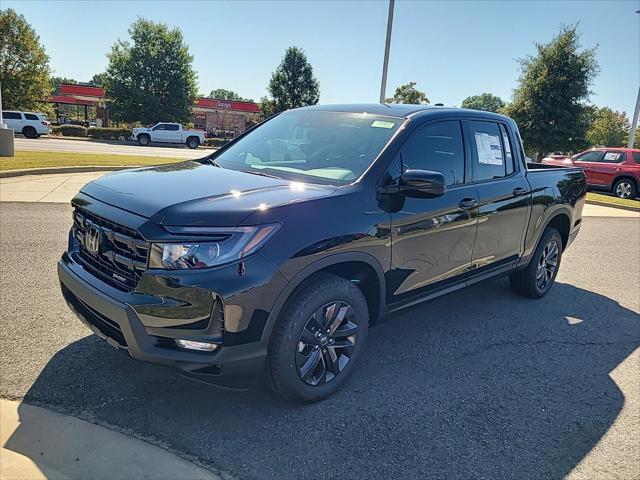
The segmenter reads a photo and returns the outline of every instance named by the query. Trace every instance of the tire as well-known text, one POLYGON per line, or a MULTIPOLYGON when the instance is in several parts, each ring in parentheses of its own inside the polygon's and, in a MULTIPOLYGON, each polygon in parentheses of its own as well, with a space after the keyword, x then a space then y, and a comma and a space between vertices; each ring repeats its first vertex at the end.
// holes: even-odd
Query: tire
POLYGON ((28 126, 23 128, 22 133, 25 137, 30 139, 34 139, 38 137, 37 132, 35 128, 30 126, 28 126))
POLYGON ((196 137, 189 137, 186 142, 187 146, 191 149, 197 149, 200 143, 198 138, 196 137))
POLYGON ((140 134, 137 138, 139 145, 144 146, 148 146, 150 143, 150 139, 149 135, 143 134, 141 136, 140 134))
POLYGON ((366 340, 369 316, 366 300, 359 288, 349 281, 333 275, 323 275, 293 295, 274 329, 267 365, 270 387, 282 398, 293 403, 310 403, 324 399, 339 389, 351 374, 366 340))
POLYGON ((559 232, 555 228, 549 227, 543 234, 529 263, 526 268, 509 276, 511 288, 521 295, 531 298, 540 298, 547 294, 553 285, 559 269, 562 255, 562 239, 559 232))
POLYGON ((627 178, 623 178, 616 181, 613 186, 612 192, 616 197, 624 199, 633 199, 637 196, 638 192, 637 185, 633 180, 627 178))

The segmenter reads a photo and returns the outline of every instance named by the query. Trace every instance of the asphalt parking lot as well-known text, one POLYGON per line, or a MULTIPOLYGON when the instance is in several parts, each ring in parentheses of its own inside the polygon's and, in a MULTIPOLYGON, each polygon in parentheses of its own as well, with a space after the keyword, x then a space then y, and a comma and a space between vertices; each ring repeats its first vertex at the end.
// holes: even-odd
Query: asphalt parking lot
POLYGON ((631 478, 638 475, 640 454, 640 356, 640 224, 636 218, 586 218, 580 235, 563 259, 557 284, 546 298, 536 301, 514 296, 504 279, 487 282, 436 300, 397 315, 372 330, 360 366, 345 389, 322 403, 301 407, 284 404, 265 391, 232 392, 193 383, 164 368, 135 362, 95 337, 68 311, 59 293, 55 273, 55 262, 64 248, 71 219, 69 206, 62 204, 1 203, 0 208, 0 246, 1 396, 47 407, 157 443, 216 472, 242 478, 271 479, 302 478, 564 478, 631 478))

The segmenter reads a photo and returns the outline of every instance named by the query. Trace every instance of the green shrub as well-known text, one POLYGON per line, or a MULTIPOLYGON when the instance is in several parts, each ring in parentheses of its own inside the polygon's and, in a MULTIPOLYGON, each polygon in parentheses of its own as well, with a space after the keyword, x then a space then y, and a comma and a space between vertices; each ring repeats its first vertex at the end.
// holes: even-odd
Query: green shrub
POLYGON ((222 138, 207 138, 204 143, 205 145, 215 147, 220 147, 226 144, 230 140, 226 140, 222 138))
POLYGON ((72 136, 87 137, 87 128, 83 126, 75 125, 60 125, 60 131, 63 136, 72 136))
POLYGON ((102 127, 90 127, 87 132, 89 137, 94 138, 106 140, 118 139, 123 136, 126 139, 130 138, 133 130, 126 128, 102 127))

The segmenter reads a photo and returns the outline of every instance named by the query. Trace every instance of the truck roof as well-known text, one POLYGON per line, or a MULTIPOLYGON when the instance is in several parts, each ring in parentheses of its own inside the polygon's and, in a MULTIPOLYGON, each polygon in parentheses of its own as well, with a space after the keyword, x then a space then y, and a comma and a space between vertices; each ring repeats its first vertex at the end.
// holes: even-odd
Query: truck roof
POLYGON ((361 113, 367 113, 375 115, 382 115, 400 118, 408 118, 413 115, 418 113, 431 114, 435 116, 441 114, 470 117, 487 118, 492 118, 505 120, 509 118, 499 114, 490 112, 459 108, 426 105, 404 104, 359 103, 354 104, 338 104, 318 105, 300 108, 299 110, 312 110, 338 112, 361 113))

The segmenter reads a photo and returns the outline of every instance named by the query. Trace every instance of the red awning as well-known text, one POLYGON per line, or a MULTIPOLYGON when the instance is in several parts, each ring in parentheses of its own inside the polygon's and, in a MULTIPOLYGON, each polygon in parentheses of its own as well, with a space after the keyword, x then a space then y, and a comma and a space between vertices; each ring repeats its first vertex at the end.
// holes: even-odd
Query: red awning
POLYGON ((77 95, 94 97, 99 98, 104 98, 105 94, 104 89, 100 87, 82 85, 64 84, 60 84, 60 95, 77 95))
POLYGON ((261 112, 260 108, 257 103, 252 102, 234 101, 221 99, 203 98, 199 98, 196 103, 197 107, 216 109, 223 109, 237 111, 241 111, 257 113, 261 112))
POLYGON ((98 103, 98 101, 93 101, 81 99, 78 99, 72 96, 58 95, 52 95, 48 101, 52 103, 66 104, 75 105, 86 105, 90 106, 94 105, 98 103))

